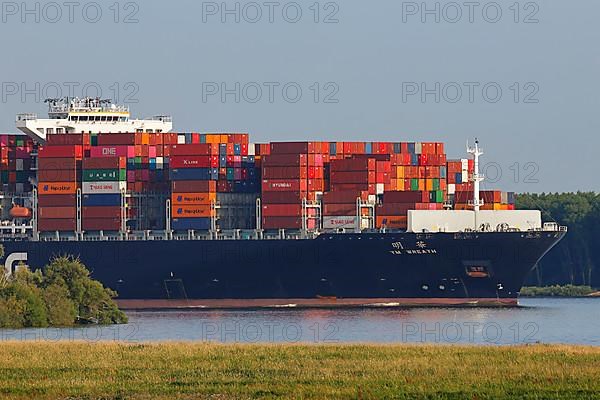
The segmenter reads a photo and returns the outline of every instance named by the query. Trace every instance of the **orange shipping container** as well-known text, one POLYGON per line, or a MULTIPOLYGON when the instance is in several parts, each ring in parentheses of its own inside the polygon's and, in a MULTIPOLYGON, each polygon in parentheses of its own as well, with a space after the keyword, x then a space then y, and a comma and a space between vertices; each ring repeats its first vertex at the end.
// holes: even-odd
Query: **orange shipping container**
POLYGON ((49 194, 75 194, 77 190, 77 182, 40 182, 38 185, 38 192, 40 195, 49 194))
POLYGON ((172 207, 172 218, 190 218, 211 217, 211 205, 204 205, 179 205, 172 207))
POLYGON ((379 216, 379 214, 376 218, 376 228, 381 228, 385 224, 386 228, 395 229, 406 229, 407 225, 407 216, 379 216))
POLYGON ((196 204, 203 205, 209 205, 214 200, 216 200, 216 191, 211 193, 172 193, 171 199, 172 205, 192 205, 196 204))

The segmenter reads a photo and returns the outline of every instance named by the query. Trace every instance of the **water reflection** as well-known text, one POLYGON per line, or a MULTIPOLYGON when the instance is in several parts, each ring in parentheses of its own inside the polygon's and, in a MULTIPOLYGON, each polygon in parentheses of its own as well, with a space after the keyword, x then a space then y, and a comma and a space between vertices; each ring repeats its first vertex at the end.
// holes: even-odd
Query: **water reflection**
POLYGON ((567 299, 523 299, 519 308, 418 308, 304 309, 208 311, 129 312, 130 324, 116 326, 52 329, 0 330, 0 340, 19 340, 52 341, 66 340, 139 342, 144 341, 208 341, 234 343, 334 343, 357 342, 400 343, 446 343, 503 345, 541 342, 546 343, 600 344, 600 320, 592 317, 596 315, 600 300, 595 298, 567 299))

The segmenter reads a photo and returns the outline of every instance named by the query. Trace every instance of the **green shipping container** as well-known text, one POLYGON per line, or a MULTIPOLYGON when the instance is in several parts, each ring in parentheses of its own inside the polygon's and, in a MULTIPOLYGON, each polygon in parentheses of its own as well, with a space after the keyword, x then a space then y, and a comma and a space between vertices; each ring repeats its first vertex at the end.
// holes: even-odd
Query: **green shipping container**
POLYGON ((97 134, 92 134, 90 137, 90 144, 93 146, 97 146, 98 144, 98 138, 97 134))
POLYGON ((438 178, 434 178, 432 181, 433 189, 434 190, 436 191, 440 189, 440 180, 438 178))
POLYGON ((430 202, 435 203, 443 203, 444 199, 444 192, 440 190, 433 190, 435 191, 430 191, 430 202))
POLYGON ((92 170, 84 170, 83 173, 83 178, 82 178, 84 182, 107 181, 126 181, 126 169, 94 169, 92 170))
POLYGON ((419 189, 419 179, 415 178, 412 178, 411 181, 411 191, 418 191, 419 189))

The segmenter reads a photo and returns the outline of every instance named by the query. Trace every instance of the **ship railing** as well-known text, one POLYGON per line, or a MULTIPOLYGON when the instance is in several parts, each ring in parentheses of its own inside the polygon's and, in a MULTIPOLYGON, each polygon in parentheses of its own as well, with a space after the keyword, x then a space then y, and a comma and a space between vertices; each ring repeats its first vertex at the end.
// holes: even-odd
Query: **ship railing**
POLYGON ((20 113, 22 114, 17 114, 16 118, 16 122, 27 121, 33 120, 37 120, 38 119, 37 114, 33 113, 20 113))
MULTIPOLYGON (((110 231, 62 232, 57 231, 45 232, 39 232, 39 241, 88 241, 92 242, 103 241, 135 241, 164 240, 283 240, 313 239, 327 231, 306 231, 300 230, 266 231, 251 229, 235 229, 221 231, 183 231, 169 232, 164 230, 146 231, 130 231, 126 232, 110 231)), ((0 239, 9 240, 33 240, 32 226, 4 226, 0 231, 0 239)))
POLYGON ((150 120, 155 121, 159 121, 167 123, 171 123, 172 121, 172 117, 167 115, 157 115, 151 117, 150 120))

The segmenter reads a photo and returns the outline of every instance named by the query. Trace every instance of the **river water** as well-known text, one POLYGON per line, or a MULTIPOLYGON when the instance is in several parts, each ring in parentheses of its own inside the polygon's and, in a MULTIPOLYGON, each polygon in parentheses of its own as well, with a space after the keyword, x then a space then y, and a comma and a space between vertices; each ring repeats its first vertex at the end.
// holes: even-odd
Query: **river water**
POLYGON ((526 298, 520 300, 520 306, 513 308, 392 308, 344 309, 293 309, 217 311, 213 310, 149 312, 128 312, 129 324, 110 326, 90 326, 81 328, 0 330, 0 340, 59 341, 64 340, 144 342, 161 341, 208 341, 234 343, 339 343, 365 342, 386 343, 446 343, 503 345, 531 343, 558 343, 600 345, 600 320, 597 316, 600 308, 600 298, 526 298))

